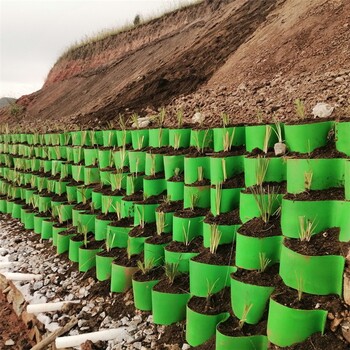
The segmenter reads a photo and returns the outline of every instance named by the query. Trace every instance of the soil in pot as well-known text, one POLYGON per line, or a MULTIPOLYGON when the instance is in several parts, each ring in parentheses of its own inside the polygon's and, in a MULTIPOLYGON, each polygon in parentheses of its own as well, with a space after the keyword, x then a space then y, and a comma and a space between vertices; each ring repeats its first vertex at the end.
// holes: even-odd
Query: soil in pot
POLYGON ((242 225, 239 229, 239 233, 246 236, 261 238, 269 237, 274 236, 278 236, 282 235, 281 227, 280 222, 280 216, 272 216, 266 224, 261 218, 254 218, 248 221, 242 225))
POLYGON ((298 201, 316 201, 333 200, 344 201, 345 199, 345 193, 344 188, 343 188, 333 187, 335 188, 331 188, 322 190, 313 190, 305 191, 301 193, 297 194, 286 194, 283 198, 287 200, 298 201))

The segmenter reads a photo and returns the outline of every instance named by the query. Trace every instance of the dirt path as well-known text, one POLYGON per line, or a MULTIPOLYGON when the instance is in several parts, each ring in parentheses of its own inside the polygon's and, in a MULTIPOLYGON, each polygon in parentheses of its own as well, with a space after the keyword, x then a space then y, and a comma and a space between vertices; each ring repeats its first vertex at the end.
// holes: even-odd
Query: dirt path
POLYGON ((0 349, 7 350, 5 349, 18 350, 26 350, 31 348, 34 344, 30 341, 29 336, 29 332, 26 327, 22 320, 19 319, 7 301, 5 295, 0 292, 0 349))

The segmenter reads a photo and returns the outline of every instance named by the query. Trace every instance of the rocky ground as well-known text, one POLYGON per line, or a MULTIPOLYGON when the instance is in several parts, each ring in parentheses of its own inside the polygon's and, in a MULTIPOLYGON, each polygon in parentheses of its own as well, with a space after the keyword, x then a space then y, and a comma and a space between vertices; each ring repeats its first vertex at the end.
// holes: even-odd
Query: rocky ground
MULTIPOLYGON (((42 279, 25 282, 14 282, 29 304, 60 301, 81 301, 77 304, 68 304, 59 312, 40 313, 36 316, 45 326, 48 331, 52 332, 64 325, 74 317, 78 317, 78 323, 65 335, 75 335, 105 329, 120 328, 120 337, 112 341, 94 344, 88 342, 81 348, 87 350, 96 349, 115 350, 134 349, 138 350, 155 349, 185 350, 189 348, 183 339, 184 335, 182 322, 169 327, 153 325, 151 313, 135 311, 132 292, 130 291, 123 294, 109 293, 109 282, 98 282, 95 278, 95 271, 91 270, 87 273, 79 273, 77 265, 70 262, 65 255, 57 256, 49 241, 40 241, 40 237, 32 232, 24 230, 20 223, 1 214, 0 219, 0 261, 10 261, 15 263, 13 268, 0 269, 0 273, 5 273, 9 271, 37 274, 43 275, 42 279)), ((26 330, 24 326, 13 314, 7 304, 6 308, 0 308, 1 314, 5 320, 6 328, 1 327, 0 348, 4 349, 2 342, 11 342, 9 349, 24 349, 22 341, 26 339, 26 330)), ((1 304, 4 300, 0 298, 1 304)))

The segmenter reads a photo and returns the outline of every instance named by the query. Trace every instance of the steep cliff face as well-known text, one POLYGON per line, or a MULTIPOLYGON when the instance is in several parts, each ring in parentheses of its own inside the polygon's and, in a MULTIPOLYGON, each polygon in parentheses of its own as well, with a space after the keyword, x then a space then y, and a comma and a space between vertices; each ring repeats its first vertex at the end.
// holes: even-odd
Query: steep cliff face
MULTIPOLYGON (((199 4, 172 13, 131 30, 79 48, 60 58, 50 72, 42 89, 37 92, 19 99, 18 103, 25 107, 25 112, 15 119, 3 110, 0 120, 25 125, 41 125, 52 128, 52 120, 56 121, 56 128, 73 124, 89 126, 101 125, 114 118, 120 113, 130 113, 134 111, 145 114, 163 105, 175 109, 182 106, 187 116, 198 108, 212 117, 209 121, 213 121, 224 110, 244 119, 258 107, 270 111, 274 97, 285 98, 280 92, 286 80, 293 87, 293 80, 305 75, 298 83, 303 86, 328 70, 343 70, 350 67, 348 58, 349 44, 350 2, 343 0, 255 0, 207 0, 199 4), (255 98, 259 89, 272 94, 267 98, 255 98), (279 79, 274 85, 268 82, 279 79)), ((319 91, 313 88, 313 95, 304 98, 317 98, 319 91)), ((348 87, 346 78, 344 88, 348 87)), ((282 105, 277 101, 274 105, 282 105)))

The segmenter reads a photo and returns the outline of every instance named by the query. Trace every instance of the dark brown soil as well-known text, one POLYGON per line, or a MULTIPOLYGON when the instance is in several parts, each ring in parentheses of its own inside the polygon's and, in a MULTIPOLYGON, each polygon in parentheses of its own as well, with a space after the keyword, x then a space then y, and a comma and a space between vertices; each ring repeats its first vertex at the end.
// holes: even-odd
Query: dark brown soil
MULTIPOLYGON (((269 189, 270 193, 273 190, 278 193, 283 194, 287 192, 287 185, 286 181, 284 181, 279 183, 277 182, 264 182, 262 185, 263 188, 266 194, 267 193, 269 189)), ((247 193, 252 194, 252 188, 258 189, 259 186, 258 185, 254 185, 254 186, 249 187, 242 191, 243 193, 247 193)))
POLYGON ((345 154, 341 152, 340 152, 336 149, 335 142, 329 142, 324 146, 316 149, 309 154, 308 153, 304 154, 298 153, 291 153, 287 155, 290 156, 294 158, 307 159, 327 159, 346 158, 350 158, 345 154))
POLYGON ((67 221, 62 223, 57 223, 52 227, 59 228, 66 227, 67 229, 71 227, 72 225, 72 221, 70 220, 67 221))
POLYGON ((142 198, 144 199, 137 201, 135 201, 135 203, 142 204, 157 204, 161 203, 164 197, 167 194, 166 191, 162 193, 161 194, 148 197, 146 199, 142 198))
POLYGON ((340 255, 345 257, 348 253, 350 247, 350 243, 339 242, 339 238, 340 228, 331 228, 320 233, 316 234, 311 237, 310 241, 301 241, 300 239, 284 238, 284 245, 290 249, 300 254, 308 256, 340 255))
POLYGON ((152 154, 167 154, 173 150, 173 148, 169 146, 163 146, 161 147, 149 147, 147 151, 147 153, 152 154))
POLYGON ((349 309, 340 298, 339 296, 333 295, 324 296, 314 295, 303 293, 300 302, 298 296, 298 291, 287 287, 286 286, 284 291, 273 295, 272 298, 279 303, 291 308, 309 310, 317 309, 326 310, 334 315, 336 313, 340 314, 344 310, 349 309))
POLYGON ((202 179, 204 180, 193 182, 195 183, 187 184, 184 186, 193 187, 206 187, 210 186, 210 180, 206 179, 202 179))
POLYGON ((270 287, 276 287, 276 290, 279 286, 283 286, 283 282, 279 274, 279 264, 274 264, 262 272, 255 270, 238 269, 237 271, 231 274, 231 277, 237 280, 247 284, 270 287))
POLYGON ((230 316, 226 321, 219 324, 218 327, 219 332, 225 335, 230 336, 234 336, 239 337, 239 336, 262 335, 266 335, 266 333, 267 321, 262 321, 258 324, 256 325, 252 325, 245 323, 241 329, 240 329, 239 325, 239 321, 236 317, 230 316))
POLYGON ((233 156, 235 156, 244 155, 245 151, 245 147, 243 146, 235 146, 237 147, 232 147, 230 151, 224 152, 226 151, 222 151, 210 154, 210 157, 215 158, 227 158, 233 156))
POLYGON ((112 221, 117 220, 117 216, 116 213, 109 213, 105 214, 101 213, 103 214, 97 216, 96 218, 100 220, 108 221, 112 221))
POLYGON ((184 218, 191 218, 203 216, 206 216, 209 210, 205 208, 196 208, 193 210, 189 208, 181 210, 175 212, 174 216, 184 218))
POLYGON ((68 201, 67 196, 64 194, 60 195, 56 195, 52 196, 52 201, 57 202, 67 203, 68 201))
POLYGON ((129 258, 126 249, 123 249, 118 256, 113 262, 113 264, 114 264, 126 267, 136 267, 139 260, 142 260, 142 257, 139 255, 132 255, 129 260, 129 258))
POLYGON ((127 218, 123 218, 117 221, 115 221, 109 224, 110 226, 117 227, 132 227, 133 225, 134 220, 133 217, 125 217, 127 218))
POLYGON ((154 290, 165 293, 171 293, 176 294, 189 293, 189 276, 186 274, 178 274, 175 278, 174 283, 170 285, 168 280, 165 275, 163 275, 163 279, 161 279, 159 283, 154 287, 154 290))
POLYGON ((116 257, 120 254, 124 252, 124 249, 122 248, 112 248, 111 250, 107 251, 108 250, 104 250, 101 252, 97 253, 98 256, 105 257, 116 257))
MULTIPOLYGON (((72 237, 71 240, 77 242, 83 242, 84 240, 84 235, 82 234, 77 234, 77 235, 72 237)), ((88 233, 87 238, 88 241, 92 240, 94 237, 95 236, 91 233, 88 233)), ((66 230, 65 232, 67 232, 66 230)))
POLYGON ((143 193, 139 191, 140 192, 135 192, 134 194, 128 195, 122 198, 123 201, 137 202, 141 202, 143 199, 143 193))
POLYGON ((203 248, 203 244, 202 246, 203 241, 202 237, 195 237, 187 246, 185 243, 181 242, 172 241, 171 243, 166 246, 166 250, 173 252, 178 252, 182 253, 191 252, 201 252, 203 248))
POLYGON ((210 248, 203 248, 202 252, 198 255, 191 260, 198 262, 205 264, 215 265, 230 266, 234 265, 235 257, 235 243, 231 244, 220 245, 217 250, 216 254, 212 254, 209 249, 210 248))
POLYGON ((226 226, 233 225, 237 225, 241 224, 241 222, 239 214, 239 209, 236 209, 232 211, 227 213, 223 213, 219 215, 215 216, 210 212, 207 215, 204 220, 204 224, 205 223, 212 225, 216 224, 217 225, 228 225, 226 226))
POLYGON ((216 340, 214 335, 211 339, 206 342, 198 346, 194 347, 193 347, 190 349, 197 350, 215 350, 215 345, 216 340))
POLYGON ((208 315, 215 315, 226 312, 229 312, 231 308, 230 289, 228 286, 221 291, 215 294, 213 294, 207 297, 202 297, 192 296, 188 303, 188 307, 192 310, 196 312, 208 315))
POLYGON ((126 194, 125 190, 123 189, 112 191, 110 186, 103 186, 105 187, 101 188, 99 192, 103 194, 103 195, 114 196, 125 196, 126 194))
POLYGON ((261 218, 254 218, 243 224, 238 230, 239 233, 246 236, 263 238, 265 237, 278 236, 282 234, 280 223, 280 219, 279 215, 274 217, 271 217, 269 222, 265 223, 261 218))
POLYGON ((259 156, 263 156, 267 158, 280 158, 284 156, 285 155, 282 155, 276 156, 273 148, 269 148, 266 154, 262 149, 256 148, 251 151, 252 152, 246 153, 246 157, 251 158, 256 158, 259 156))
POLYGON ((146 223, 143 227, 139 225, 134 227, 129 233, 129 237, 150 237, 156 235, 156 224, 154 223, 146 223))
POLYGON ((160 212, 169 213, 178 211, 182 209, 183 207, 183 201, 179 201, 163 202, 157 207, 156 212, 160 212))
POLYGON ((164 172, 159 172, 153 175, 149 175, 144 177, 144 179, 149 180, 165 179, 165 175, 164 172))
POLYGON ((73 208, 74 210, 78 210, 89 211, 91 208, 90 204, 88 201, 87 203, 83 204, 85 203, 80 203, 74 206, 73 208))
POLYGON ((155 267, 145 272, 147 273, 144 273, 140 270, 138 271, 133 275, 133 279, 140 282, 150 281, 157 280, 164 278, 164 269, 161 267, 155 267))
POLYGON ((168 179, 167 180, 167 181, 172 182, 184 182, 184 174, 178 174, 180 175, 175 175, 171 177, 168 179))
POLYGON ((316 201, 331 200, 335 200, 344 201, 345 199, 345 195, 344 188, 328 188, 330 189, 320 190, 311 190, 307 191, 297 194, 285 194, 284 199, 296 201, 316 201))
POLYGON ((104 241, 90 241, 85 248, 84 246, 80 247, 83 249, 89 250, 93 250, 103 248, 105 244, 104 245, 104 241))
POLYGON ((149 237, 145 242, 149 244, 160 245, 165 244, 171 242, 172 238, 172 234, 170 233, 162 233, 162 235, 156 235, 152 237, 149 237))
MULTIPOLYGON (((233 178, 228 179, 224 182, 222 184, 222 189, 239 188, 244 188, 245 186, 245 184, 244 173, 243 173, 235 175, 233 178)), ((215 185, 212 185, 213 188, 215 188, 215 185)))
POLYGON ((58 234, 61 235, 66 236, 77 234, 77 231, 75 227, 69 227, 71 228, 67 228, 67 230, 59 232, 58 234))

